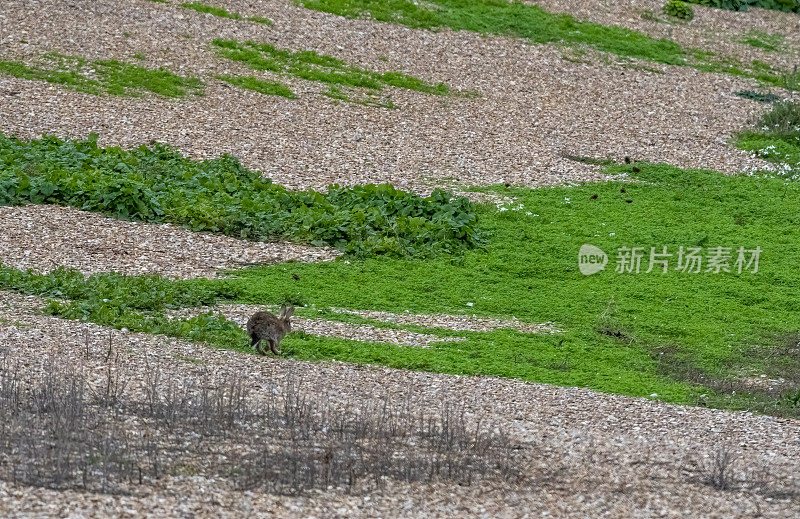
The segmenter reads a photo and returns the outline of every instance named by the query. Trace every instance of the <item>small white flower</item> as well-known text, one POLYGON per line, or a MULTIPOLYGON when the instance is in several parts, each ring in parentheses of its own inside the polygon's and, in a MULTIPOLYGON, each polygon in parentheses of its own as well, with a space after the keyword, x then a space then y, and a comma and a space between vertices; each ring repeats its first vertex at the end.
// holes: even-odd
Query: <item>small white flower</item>
POLYGON ((466 305, 470 307, 471 307, 475 304, 472 302, 467 302, 466 305))

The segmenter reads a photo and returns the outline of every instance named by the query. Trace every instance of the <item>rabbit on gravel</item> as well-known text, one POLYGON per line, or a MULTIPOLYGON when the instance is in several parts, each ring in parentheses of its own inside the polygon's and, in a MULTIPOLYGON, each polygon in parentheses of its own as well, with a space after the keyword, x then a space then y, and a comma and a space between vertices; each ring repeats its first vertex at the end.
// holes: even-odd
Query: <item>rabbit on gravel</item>
POLYGON ((247 332, 252 340, 251 347, 255 347, 256 351, 262 355, 266 355, 265 342, 269 343, 270 350, 276 355, 280 354, 278 347, 283 337, 287 334, 291 332, 291 326, 290 319, 294 312, 294 307, 282 305, 280 313, 277 317, 270 312, 260 311, 254 314, 247 322, 247 332))

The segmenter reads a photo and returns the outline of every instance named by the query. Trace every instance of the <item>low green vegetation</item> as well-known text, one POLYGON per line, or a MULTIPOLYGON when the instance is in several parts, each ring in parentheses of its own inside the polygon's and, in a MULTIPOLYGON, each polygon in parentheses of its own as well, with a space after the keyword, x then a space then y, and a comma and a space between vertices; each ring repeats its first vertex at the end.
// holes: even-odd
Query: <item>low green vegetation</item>
POLYGON ((252 69, 286 75, 310 81, 330 84, 329 97, 344 100, 354 99, 351 92, 355 89, 363 89, 368 92, 380 92, 386 85, 436 95, 446 95, 451 91, 444 83, 430 84, 420 79, 398 72, 379 73, 349 66, 340 59, 310 51, 293 51, 277 48, 269 44, 250 41, 242 43, 235 40, 216 39, 212 43, 218 54, 228 59, 242 63, 252 69))
POLYGON ((766 113, 757 121, 752 129, 744 132, 737 136, 736 142, 739 147, 752 152, 772 164, 771 174, 791 180, 800 180, 800 103, 794 102, 775 102, 771 111, 766 113))
POLYGON ((468 340, 419 349, 374 345, 333 344, 302 336, 287 336, 283 351, 301 358, 367 362, 425 370, 502 376, 646 396, 654 394, 671 401, 791 414, 799 410, 784 405, 778 396, 800 385, 800 307, 794 290, 800 280, 795 259, 800 252, 797 214, 800 184, 770 177, 731 177, 708 171, 687 171, 667 166, 639 163, 608 166, 608 173, 625 173, 642 183, 617 182, 538 190, 496 188, 497 193, 517 199, 500 209, 482 206, 481 219, 492 237, 486 249, 469 251, 457 258, 443 257, 428 261, 374 259, 345 263, 275 265, 237 273, 247 301, 278 303, 292 296, 318 308, 341 307, 419 313, 466 313, 497 317, 515 316, 528 322, 554 322, 564 333, 534 335, 505 330, 482 333, 459 333, 468 340), (607 252, 611 263, 602 272, 586 277, 578 271, 578 250, 588 242, 607 252), (620 247, 643 247, 644 255, 639 272, 616 272, 620 247), (696 273, 677 269, 679 247, 702 250, 701 270, 696 273), (666 273, 659 264, 649 274, 650 247, 672 254, 666 273), (738 262, 738 249, 762 251, 757 271, 738 262), (716 247, 727 247, 728 263, 717 273, 708 261, 716 247), (765 379, 784 379, 784 387, 769 391, 758 384, 765 379))
POLYGON ((285 97, 291 99, 296 99, 297 97, 288 87, 278 82, 266 81, 250 76, 218 76, 219 79, 235 86, 246 89, 255 91, 265 95, 275 95, 285 97))
POLYGON ((28 64, 18 61, 0 60, 0 74, 5 74, 24 79, 62 84, 72 89, 96 95, 105 94, 125 96, 137 96, 147 91, 167 97, 183 97, 189 94, 202 94, 204 85, 200 79, 179 76, 163 68, 152 70, 137 65, 113 60, 99 60, 91 61, 81 57, 63 55, 55 53, 50 53, 41 57, 38 63, 28 64))
POLYGON ((757 92, 749 90, 743 91, 737 91, 733 93, 738 96, 743 98, 753 100, 762 103, 773 103, 781 99, 776 95, 771 93, 765 93, 757 92))
MULTIPOLYGON (((337 244, 354 253, 345 259, 319 264, 289 263, 248 269, 221 280, 171 281, 156 277, 90 276, 60 270, 44 275, 0 267, 0 288, 55 298, 45 309, 53 315, 206 342, 217 347, 245 348, 248 341, 240 327, 211 312, 187 319, 167 319, 166 310, 230 301, 277 305, 288 301, 301 306, 299 315, 403 329, 466 340, 434 343, 429 348, 410 348, 293 333, 282 342, 284 354, 302 359, 350 361, 437 372, 492 375, 664 399, 668 401, 800 416, 795 396, 800 388, 800 304, 795 291, 800 282, 796 259, 800 254, 800 183, 772 173, 736 176, 637 162, 619 165, 609 160, 573 157, 633 180, 534 190, 500 186, 488 189, 512 202, 477 206, 439 194, 425 200, 384 186, 292 193, 271 184, 229 157, 203 162, 191 161, 160 145, 130 151, 50 138, 28 142, 3 137, 0 144, 0 203, 61 203, 149 221, 176 219, 185 224, 248 236, 287 236, 337 244), (372 321, 328 309, 332 308, 375 309, 394 312, 467 314, 553 323, 558 333, 531 334, 505 329, 483 332, 462 332, 372 321), (589 243, 608 254, 605 269, 586 277, 578 268, 578 251, 589 243), (641 247, 638 266, 629 260, 632 247, 641 247), (393 244, 376 248, 373 238, 393 244), (689 265, 689 251, 701 263, 689 265), (486 238, 479 246, 478 226, 486 238)), ((754 133, 741 136, 797 145, 797 106, 776 104, 754 133)))
POLYGON ((602 51, 628 58, 642 59, 670 65, 688 65, 703 71, 730 74, 757 79, 773 85, 797 89, 797 74, 792 75, 763 63, 742 63, 732 57, 722 57, 713 53, 682 48, 678 43, 664 39, 656 39, 639 32, 616 26, 605 26, 590 22, 579 21, 567 14, 553 14, 535 5, 515 1, 499 0, 431 0, 427 2, 418 2, 411 0, 395 0, 388 2, 381 0, 297 0, 307 8, 353 18, 367 15, 374 20, 405 25, 414 28, 435 30, 446 27, 451 29, 523 38, 535 43, 561 43, 569 45, 591 45, 602 51))
POLYGON ((195 231, 209 231, 252 240, 287 240, 332 246, 354 256, 382 254, 420 257, 443 253, 456 253, 479 244, 481 240, 474 206, 465 198, 455 198, 439 190, 425 198, 384 185, 344 187, 332 186, 324 193, 313 191, 290 191, 262 177, 260 173, 244 168, 235 158, 228 156, 206 161, 192 161, 164 145, 142 146, 131 151, 97 146, 96 135, 86 141, 66 141, 51 137, 27 141, 0 134, 0 204, 47 203, 66 205, 128 219, 151 222, 170 222, 186 226, 195 231))
POLYGON ((535 5, 499 0, 432 0, 428 2, 415 2, 411 0, 394 0, 390 2, 379 0, 300 0, 301 4, 308 8, 348 17, 358 17, 367 14, 374 20, 405 25, 413 28, 428 29, 450 28, 454 30, 464 30, 487 34, 508 35, 527 39, 536 43, 564 42, 570 44, 591 44, 604 51, 619 55, 650 60, 676 65, 685 64, 685 53, 677 43, 663 39, 655 39, 638 32, 615 26, 608 27, 595 23, 579 21, 569 15, 551 13, 535 5))
POLYGON ((235 324, 217 315, 205 314, 185 319, 169 319, 163 315, 164 310, 215 304, 238 296, 236 290, 223 282, 203 280, 194 280, 190 282, 174 281, 155 276, 127 276, 116 274, 102 274, 86 277, 77 271, 58 269, 46 275, 12 269, 0 264, 0 289, 53 298, 44 311, 48 314, 141 332, 154 333, 206 342, 210 344, 233 349, 243 349, 248 344, 245 332, 235 324))
POLYGON ((486 332, 458 332, 389 323, 382 326, 464 338, 462 342, 440 342, 423 349, 311 336, 299 331, 284 338, 283 354, 302 359, 350 361, 437 372, 501 376, 662 399, 674 402, 800 416, 795 397, 800 385, 800 303, 795 292, 800 280, 795 260, 800 254, 800 234, 797 214, 800 184, 769 176, 734 176, 646 163, 619 165, 593 159, 606 165, 607 173, 624 174, 637 182, 621 181, 537 190, 497 187, 491 191, 514 200, 499 207, 491 204, 478 206, 480 220, 490 237, 485 247, 424 260, 375 256, 316 264, 290 263, 249 269, 222 280, 167 281, 157 277, 95 276, 85 279, 77 273, 59 271, 46 275, 0 268, 0 287, 60 299, 47 305, 48 313, 110 326, 205 341, 216 347, 246 348, 247 340, 241 328, 212 312, 188 319, 169 320, 163 315, 166 309, 231 301, 278 305, 287 301, 305 305, 298 314, 370 325, 370 320, 326 310, 331 307, 419 313, 475 314, 490 317, 516 317, 525 322, 553 322, 560 333, 533 334, 504 329, 486 332), (604 270, 585 277, 578 269, 578 250, 587 242, 607 252, 610 261, 604 270), (688 256, 679 257, 681 248, 700 250, 697 273, 687 266, 688 256), (642 264, 624 263, 624 248, 642 247, 642 264), (761 250, 758 264, 739 262, 740 246, 751 261, 755 250, 761 250), (728 248, 726 264, 711 259, 718 247, 728 248), (653 251, 665 252, 671 255, 650 269, 653 251), (763 382, 779 379, 783 381, 772 390, 763 382))
POLYGON ((767 85, 777 86, 791 90, 800 90, 800 76, 796 68, 792 71, 783 71, 763 61, 755 60, 749 64, 745 64, 730 56, 722 56, 711 51, 694 50, 692 53, 693 67, 701 71, 726 74, 756 79, 767 85))
POLYGON ((245 17, 235 12, 232 13, 223 8, 209 5, 196 1, 180 4, 185 8, 193 10, 201 13, 210 14, 214 16, 237 20, 242 20, 269 25, 273 23, 270 19, 262 17, 245 17))
POLYGON ((667 15, 684 20, 692 20, 694 17, 694 11, 691 5, 681 0, 667 0, 662 9, 663 13, 667 15))
POLYGON ((770 51, 780 51, 783 45, 785 38, 782 34, 771 34, 761 31, 753 29, 743 36, 739 41, 743 44, 758 48, 764 49, 770 51))

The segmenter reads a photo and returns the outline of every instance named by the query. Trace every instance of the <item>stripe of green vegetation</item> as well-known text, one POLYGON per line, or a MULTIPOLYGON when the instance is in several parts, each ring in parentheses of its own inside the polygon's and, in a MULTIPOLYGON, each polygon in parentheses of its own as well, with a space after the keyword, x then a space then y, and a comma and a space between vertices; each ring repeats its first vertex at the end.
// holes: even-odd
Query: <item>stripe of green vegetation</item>
POLYGON ((183 97, 189 92, 199 95, 203 90, 203 82, 196 78, 187 78, 176 75, 171 72, 161 68, 154 70, 148 69, 132 64, 125 63, 114 60, 100 60, 92 63, 101 84, 106 91, 113 95, 134 95, 138 91, 149 91, 167 97, 183 97))
POLYGON ((75 90, 89 93, 98 94, 102 91, 99 82, 88 78, 80 74, 75 70, 51 70, 42 68, 35 66, 30 66, 23 63, 14 61, 0 60, 0 73, 9 75, 23 79, 63 84, 75 90))
POLYGON ((470 251, 458 258, 442 257, 425 261, 380 258, 322 264, 293 264, 249 269, 236 280, 248 301, 279 303, 290 293, 314 306, 424 313, 471 313, 494 317, 514 316, 525 322, 555 322, 565 333, 556 335, 528 335, 506 330, 467 336, 468 341, 415 349, 323 343, 308 337, 287 337, 286 351, 301 358, 383 363, 394 366, 437 371, 491 374, 638 395, 656 394, 667 400, 798 416, 800 409, 779 398, 786 389, 770 392, 746 381, 753 377, 784 378, 788 387, 799 387, 800 303, 795 293, 800 280, 795 258, 800 257, 799 184, 774 178, 732 177, 707 171, 687 171, 667 166, 638 163, 638 174, 626 166, 608 166, 608 173, 626 173, 644 183, 612 183, 542 190, 496 188, 497 193, 517 198, 522 209, 500 212, 484 206, 480 215, 492 239, 485 249, 470 251), (679 246, 708 248, 717 246, 732 247, 731 267, 738 247, 763 249, 758 273, 686 273, 675 270, 676 256, 670 259, 671 270, 645 273, 650 247, 666 247, 674 255, 679 246), (578 273, 576 253, 583 243, 592 243, 612 256, 607 270, 588 277, 578 273), (646 247, 640 274, 618 274, 613 265, 618 247, 646 247))
POLYGON ((232 40, 215 39, 213 45, 219 54, 225 58, 244 63, 252 69, 284 73, 307 80, 355 88, 363 88, 379 90, 388 85, 436 95, 447 95, 450 91, 444 83, 430 84, 422 80, 398 72, 378 73, 347 66, 344 62, 336 58, 311 51, 299 51, 295 52, 284 49, 279 49, 269 44, 249 41, 242 43, 232 40))
POLYGON ((0 72, 20 78, 61 84, 78 91, 94 94, 106 93, 111 95, 136 96, 142 91, 148 91, 168 97, 182 97, 191 92, 198 95, 203 93, 203 83, 199 79, 182 77, 164 69, 151 70, 137 65, 111 60, 88 61, 80 57, 48 54, 42 57, 43 65, 29 65, 13 61, 0 61, 0 72))
POLYGON ((730 74, 758 79, 782 87, 793 88, 782 71, 769 67, 765 69, 756 62, 749 65, 728 58, 722 61, 706 56, 701 60, 695 52, 689 53, 678 44, 667 39, 656 39, 638 32, 616 26, 604 26, 596 23, 579 21, 570 15, 551 13, 537 6, 515 1, 499 0, 431 0, 427 2, 417 2, 413 0, 297 0, 300 4, 307 8, 348 17, 359 17, 368 12, 371 19, 423 29, 433 29, 448 27, 454 30, 464 30, 487 34, 514 36, 538 43, 591 44, 600 50, 623 56, 673 65, 688 65, 703 71, 730 74))
POLYGON ((218 76, 217 78, 236 86, 258 92, 265 95, 277 95, 296 100, 297 96, 288 88, 280 83, 274 82, 264 81, 254 77, 226 76, 218 76))
POLYGON ((229 13, 226 9, 205 4, 201 2, 190 2, 181 4, 185 8, 191 9, 198 12, 203 13, 210 14, 214 16, 222 17, 241 21, 242 17, 239 13, 229 13))
POLYGON ((196 341, 202 341, 214 346, 232 349, 244 349, 248 343, 246 335, 239 326, 221 316, 208 313, 185 319, 168 319, 161 314, 167 309, 211 305, 235 298, 238 290, 225 281, 209 280, 175 281, 156 276, 128 276, 117 274, 99 274, 86 277, 74 270, 58 269, 46 275, 13 269, 0 264, 0 289, 9 290, 46 297, 71 300, 69 303, 52 300, 44 310, 47 314, 141 332, 154 333, 196 341))
POLYGON ((191 9, 198 12, 235 20, 243 20, 268 25, 272 25, 273 21, 264 17, 244 17, 237 13, 236 12, 232 13, 223 8, 208 5, 201 2, 191 2, 180 4, 185 8, 191 9))
POLYGON ((488 34, 507 35, 525 38, 537 43, 563 42, 593 44, 602 50, 616 54, 671 64, 685 64, 685 53, 678 44, 668 40, 651 38, 643 34, 616 26, 608 27, 589 22, 581 22, 569 15, 549 13, 537 6, 503 0, 433 0, 424 3, 404 0, 299 0, 307 8, 355 18, 369 12, 371 18, 380 21, 403 24, 415 28, 431 29, 445 27, 455 30, 465 30, 488 34))
POLYGON ((193 161, 161 144, 128 151, 97 146, 97 135, 86 141, 63 141, 54 137, 25 141, 0 134, 0 204, 55 203, 139 221, 177 223, 198 231, 210 231, 246 239, 267 240, 286 239, 318 245, 329 245, 356 256, 379 254, 424 257, 441 253, 457 253, 482 244, 474 205, 465 198, 455 198, 439 190, 425 198, 384 185, 341 187, 331 186, 326 193, 311 191, 290 191, 241 166, 235 158, 228 156, 206 161, 193 161))
POLYGON ((47 274, 39 274, 32 271, 17 270, 0 264, 0 289, 11 290, 27 294, 71 300, 78 302, 103 303, 109 306, 114 306, 142 311, 160 311, 166 309, 212 305, 222 301, 234 299, 240 295, 238 288, 225 281, 216 281, 201 279, 189 281, 175 281, 155 275, 147 276, 128 276, 114 273, 108 274, 98 274, 86 277, 76 270, 57 269, 47 274))
POLYGON ((751 30, 741 38, 740 43, 774 52, 779 51, 783 44, 784 44, 785 38, 782 34, 771 34, 756 30, 751 30))
POLYGON ((274 23, 271 19, 263 17, 248 17, 247 20, 248 21, 267 25, 272 26, 274 23))

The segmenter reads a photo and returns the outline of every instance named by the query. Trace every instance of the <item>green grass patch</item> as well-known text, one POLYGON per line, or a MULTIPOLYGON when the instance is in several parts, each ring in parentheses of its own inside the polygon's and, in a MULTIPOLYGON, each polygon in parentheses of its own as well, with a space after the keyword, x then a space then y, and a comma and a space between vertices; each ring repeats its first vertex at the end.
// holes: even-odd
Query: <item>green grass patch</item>
POLYGON ((25 141, 0 134, 0 204, 49 203, 72 206, 121 218, 150 222, 173 222, 197 231, 210 231, 240 238, 271 241, 281 239, 336 247, 352 256, 377 255, 397 255, 424 257, 441 253, 459 253, 481 243, 474 205, 464 198, 455 198, 439 189, 427 198, 399 190, 389 185, 344 187, 332 186, 324 193, 313 191, 291 191, 274 184, 259 173, 245 168, 234 157, 226 156, 206 161, 192 161, 164 145, 142 146, 131 151, 97 146, 96 135, 86 141, 61 140, 54 137, 25 141))
POLYGON ((386 85, 434 95, 446 95, 452 92, 444 83, 432 84, 399 72, 378 73, 349 66, 340 59, 310 51, 293 51, 277 48, 269 44, 250 41, 242 43, 234 40, 215 39, 213 45, 218 54, 228 59, 242 63, 254 70, 266 71, 330 85, 327 96, 346 101, 359 99, 351 94, 356 89, 365 89, 368 93, 368 101, 363 104, 373 104, 369 92, 380 92, 386 85))
POLYGON ((792 71, 784 71, 761 61, 755 60, 749 64, 741 63, 737 58, 721 56, 713 52, 698 50, 692 52, 693 60, 692 67, 705 72, 726 74, 756 79, 768 85, 772 85, 792 90, 800 90, 800 78, 796 69, 792 71))
POLYGON ((265 95, 275 95, 285 97, 291 99, 295 99, 298 97, 286 86, 277 82, 266 81, 250 76, 219 76, 216 78, 238 87, 258 92, 265 95))
POLYGON ((800 307, 794 291, 800 279, 795 260, 800 254, 797 211, 800 185, 773 178, 731 177, 707 171, 686 171, 666 166, 637 163, 629 166, 608 166, 609 173, 626 173, 646 183, 615 183, 535 190, 496 188, 497 193, 518 198, 507 211, 482 206, 480 217, 492 237, 487 249, 470 251, 457 258, 441 257, 426 261, 379 258, 322 264, 288 264, 252 269, 237 274, 246 301, 280 303, 287 294, 298 294, 306 303, 318 307, 342 307, 418 313, 470 313, 491 317, 515 316, 526 322, 556 322, 565 333, 556 335, 524 334, 509 330, 465 334, 466 342, 443 343, 424 349, 322 342, 310 337, 286 337, 284 351, 300 358, 365 362, 451 373, 496 375, 643 396, 655 394, 669 401, 790 414, 797 412, 746 382, 763 374, 800 385, 799 351, 789 339, 800 330, 800 307), (650 247, 666 247, 675 256, 680 247, 701 247, 705 261, 716 246, 731 247, 730 272, 686 272, 675 270, 677 257, 672 257, 672 269, 647 273, 650 247), (613 262, 620 247, 645 246, 646 255, 640 273, 617 273, 613 266, 593 276, 583 276, 577 269, 578 249, 587 242, 606 250, 613 262), (758 272, 736 270, 737 247, 763 249, 758 272))
POLYGON ((153 70, 136 65, 115 60, 99 60, 91 61, 81 57, 60 55, 54 52, 41 57, 40 62, 35 64, 28 64, 16 61, 0 60, 0 74, 5 74, 24 79, 60 84, 75 90, 97 95, 104 94, 127 96, 137 96, 144 92, 150 92, 167 97, 179 98, 191 94, 202 95, 204 84, 200 79, 179 76, 163 68, 153 70))
POLYGON ((784 71, 764 67, 757 63, 747 64, 739 62, 733 58, 722 58, 709 53, 690 52, 671 40, 653 38, 642 33, 617 26, 605 26, 591 22, 579 21, 570 15, 551 13, 537 6, 515 1, 499 0, 431 0, 423 3, 410 0, 298 0, 300 4, 307 8, 353 18, 369 15, 372 20, 400 24, 413 28, 434 30, 446 27, 452 29, 523 38, 533 43, 561 43, 569 45, 591 45, 602 51, 624 57, 647 60, 670 65, 688 65, 703 71, 730 74, 753 78, 783 87, 792 88, 784 71))
POLYGON ((242 20, 269 25, 273 24, 272 20, 264 17, 245 17, 236 12, 230 12, 223 8, 210 5, 195 1, 181 4, 182 7, 206 14, 210 14, 214 16, 236 20, 242 20))
POLYGON ((781 34, 771 34, 754 29, 743 35, 739 42, 743 44, 762 49, 775 52, 780 51, 786 38, 781 34))
POLYGON ((181 3, 182 7, 206 14, 210 14, 214 16, 238 20, 244 19, 239 13, 234 12, 232 13, 223 8, 209 5, 197 1, 193 2, 181 3))

